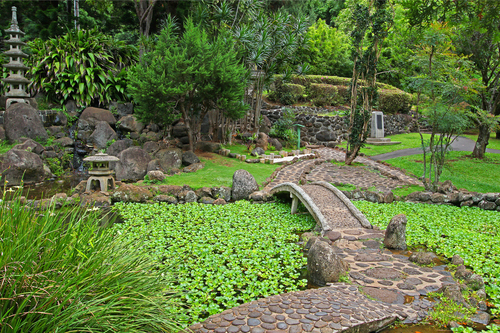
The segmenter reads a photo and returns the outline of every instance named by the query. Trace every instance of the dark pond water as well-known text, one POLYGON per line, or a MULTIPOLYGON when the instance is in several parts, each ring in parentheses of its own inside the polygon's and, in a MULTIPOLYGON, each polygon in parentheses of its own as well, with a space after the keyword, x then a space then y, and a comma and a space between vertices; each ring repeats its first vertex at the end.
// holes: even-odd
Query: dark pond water
MULTIPOLYGON (((39 184, 24 185, 22 195, 29 199, 40 199, 49 198, 58 193, 65 193, 70 195, 71 189, 80 183, 80 181, 86 179, 88 175, 76 173, 69 176, 61 177, 54 180, 49 180, 39 184)), ((18 187, 7 187, 6 194, 9 195, 13 193, 12 191, 16 191, 18 187)), ((4 187, 1 188, 0 196, 3 200, 4 191, 4 187)))

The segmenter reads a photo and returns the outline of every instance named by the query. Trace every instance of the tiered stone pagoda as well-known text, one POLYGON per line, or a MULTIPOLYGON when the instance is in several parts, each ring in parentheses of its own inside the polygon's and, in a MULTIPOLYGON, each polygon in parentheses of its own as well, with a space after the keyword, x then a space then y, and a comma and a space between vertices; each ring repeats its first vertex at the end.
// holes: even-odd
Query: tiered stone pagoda
POLYGON ((28 57, 28 55, 20 50, 22 46, 27 45, 20 39, 26 34, 19 29, 17 18, 17 10, 15 6, 12 9, 12 19, 10 28, 4 31, 10 35, 10 39, 5 41, 11 48, 7 51, 3 53, 8 56, 10 60, 8 64, 2 65, 9 70, 9 76, 2 80, 8 88, 6 95, 7 98, 6 103, 6 110, 12 103, 25 103, 29 104, 29 95, 26 91, 26 85, 31 82, 23 76, 29 68, 23 64, 23 59, 28 57))

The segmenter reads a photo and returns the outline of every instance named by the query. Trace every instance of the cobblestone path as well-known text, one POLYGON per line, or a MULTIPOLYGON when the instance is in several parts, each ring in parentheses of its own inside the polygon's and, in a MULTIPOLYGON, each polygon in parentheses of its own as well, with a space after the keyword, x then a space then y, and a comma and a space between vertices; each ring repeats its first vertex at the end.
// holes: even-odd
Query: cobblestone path
MULTIPOLYGON (((443 286, 456 283, 444 266, 420 267, 408 261, 408 253, 394 253, 388 250, 382 250, 384 231, 379 230, 354 227, 348 223, 339 223, 337 229, 326 232, 323 237, 316 240, 328 243, 338 255, 350 265, 349 277, 351 284, 340 283, 330 284, 322 288, 293 292, 272 296, 241 305, 210 317, 206 321, 190 326, 191 331, 202 333, 232 333, 241 332, 245 333, 284 332, 296 333, 303 332, 325 333, 342 332, 368 332, 380 329, 398 319, 406 323, 416 323, 424 319, 433 305, 432 301, 425 298, 428 292, 436 291, 443 286)), ((328 148, 317 149, 319 159, 299 161, 282 169, 264 189, 268 191, 276 185, 287 182, 298 184, 306 173, 306 181, 323 181, 335 183, 352 184, 361 188, 375 187, 384 190, 411 184, 420 185, 420 181, 406 175, 402 172, 364 157, 358 157, 354 160, 364 165, 356 167, 345 167, 328 161, 344 161, 345 153, 339 150, 328 148)), ((315 201, 321 201, 322 194, 318 192, 315 201)))

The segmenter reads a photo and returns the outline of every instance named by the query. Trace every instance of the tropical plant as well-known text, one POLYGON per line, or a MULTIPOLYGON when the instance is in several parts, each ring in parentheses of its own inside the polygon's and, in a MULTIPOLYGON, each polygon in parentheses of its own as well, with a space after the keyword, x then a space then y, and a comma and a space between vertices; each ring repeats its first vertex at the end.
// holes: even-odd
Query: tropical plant
POLYGON ((253 83, 251 90, 252 96, 251 101, 253 113, 253 127, 258 128, 258 121, 260 117, 262 98, 265 87, 270 84, 273 75, 279 72, 283 72, 292 61, 296 50, 303 44, 308 25, 307 20, 303 17, 299 17, 295 18, 283 11, 279 11, 268 16, 263 11, 259 11, 256 15, 252 17, 251 23, 235 26, 232 31, 235 38, 238 50, 246 66, 253 71, 252 83, 253 83), (255 106, 253 102, 255 99, 255 106))
MULTIPOLYGON (((463 1, 437 0, 431 3, 425 0, 404 0, 403 2, 410 25, 428 27, 437 21, 444 22, 458 28, 454 41, 457 53, 463 55, 470 56, 476 76, 482 86, 478 91, 480 98, 475 101, 474 106, 493 115, 499 114, 500 104, 500 55, 498 51, 500 47, 500 31, 498 27, 500 23, 500 1, 478 0, 473 2, 463 1)), ((485 151, 490 135, 491 129, 489 122, 478 122, 479 134, 472 154, 478 158, 484 158, 485 151)))
POLYGON ((425 141, 419 127, 424 160, 423 181, 426 190, 436 191, 449 148, 458 135, 471 125, 469 117, 475 115, 468 112, 468 102, 472 102, 477 94, 478 85, 471 75, 472 64, 464 57, 460 57, 454 53, 450 37, 451 32, 447 25, 438 23, 431 26, 425 33, 423 41, 412 60, 421 67, 421 71, 418 75, 408 78, 410 88, 418 94, 417 103, 426 117, 422 119, 431 130, 431 135, 429 141, 425 141), (427 154, 430 154, 429 167, 427 167, 427 154))
POLYGON ((299 49, 297 53, 301 63, 308 63, 310 66, 309 73, 320 75, 332 75, 346 77, 352 75, 353 64, 350 55, 350 42, 348 36, 338 29, 330 27, 322 19, 318 19, 318 21, 308 29, 305 40, 305 45, 299 49))
POLYGON ((200 133, 201 123, 208 111, 212 109, 221 110, 228 119, 240 119, 244 114, 248 107, 243 101, 245 88, 247 84, 247 70, 238 60, 236 52, 232 52, 233 42, 230 36, 218 36, 212 43, 204 31, 190 20, 186 24, 184 33, 178 35, 175 23, 170 19, 161 33, 155 50, 144 55, 143 60, 131 69, 129 76, 129 90, 137 104, 136 113, 143 121, 155 121, 167 124, 172 122, 176 116, 176 112, 180 113, 188 130, 190 149, 193 150, 195 141, 200 133))
POLYGON ((146 255, 136 243, 132 244, 112 229, 101 225, 99 209, 84 209, 80 208, 55 210, 53 204, 35 211, 20 201, 20 192, 10 196, 10 191, 4 191, 3 200, 0 204, 0 265, 2 280, 0 287, 0 332, 84 332, 163 332, 175 329, 171 317, 164 310, 172 304, 166 287, 171 277, 167 271, 160 275, 152 266, 146 255))
POLYGON ((126 69, 136 62, 137 52, 135 47, 119 41, 114 41, 113 38, 94 29, 88 30, 72 31, 63 36, 45 41, 38 39, 28 43, 32 53, 29 59, 30 68, 28 75, 32 81, 29 87, 33 93, 43 91, 49 99, 64 104, 67 100, 72 99, 82 106, 95 105, 102 105, 113 100, 130 100, 125 91, 126 85, 126 69))
POLYGON ((286 108, 282 108, 283 116, 275 122, 271 128, 269 135, 280 138, 286 140, 288 145, 293 146, 297 141, 297 133, 293 127, 295 120, 295 114, 293 110, 286 108))

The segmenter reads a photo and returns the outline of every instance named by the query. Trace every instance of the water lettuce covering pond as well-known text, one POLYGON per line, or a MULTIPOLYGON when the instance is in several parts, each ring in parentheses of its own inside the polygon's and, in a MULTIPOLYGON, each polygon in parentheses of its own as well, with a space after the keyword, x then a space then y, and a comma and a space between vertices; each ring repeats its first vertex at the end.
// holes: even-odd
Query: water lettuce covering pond
POLYGON ((473 271, 482 276, 486 283, 486 291, 495 307, 491 313, 498 315, 500 306, 500 211, 488 211, 475 207, 459 207, 440 205, 432 205, 401 202, 396 202, 392 204, 377 204, 364 201, 354 201, 355 206, 362 211, 371 223, 385 229, 392 217, 398 214, 406 214, 408 220, 406 236, 407 243, 411 247, 418 247, 422 246, 450 258, 456 253, 464 259, 466 265, 472 267, 473 271))
POLYGON ((290 215, 290 205, 281 203, 253 204, 246 201, 239 201, 233 204, 223 205, 210 205, 191 203, 182 205, 154 204, 127 204, 119 203, 114 206, 125 221, 123 224, 116 224, 114 228, 141 247, 147 247, 151 259, 158 264, 158 269, 163 272, 175 275, 175 280, 168 287, 179 292, 179 301, 185 304, 169 310, 183 315, 178 319, 187 324, 199 321, 211 315, 258 298, 301 289, 306 286, 307 280, 299 279, 301 269, 307 264, 298 244, 298 232, 307 231, 314 227, 316 221, 309 215, 290 215))

